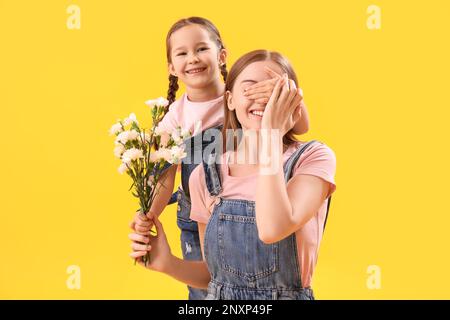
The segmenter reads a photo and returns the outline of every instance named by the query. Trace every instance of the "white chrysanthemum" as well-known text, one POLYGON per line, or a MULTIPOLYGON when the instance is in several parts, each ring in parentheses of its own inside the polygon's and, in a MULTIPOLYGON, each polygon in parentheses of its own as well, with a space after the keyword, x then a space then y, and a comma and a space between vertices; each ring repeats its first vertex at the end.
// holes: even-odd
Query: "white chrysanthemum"
POLYGON ((172 155, 170 149, 166 148, 160 148, 159 150, 155 151, 156 155, 155 156, 157 160, 156 161, 164 160, 166 161, 170 161, 172 157, 172 155))
POLYGON ((156 128, 155 126, 154 133, 156 136, 160 136, 166 132, 166 131, 159 126, 157 126, 156 128))
POLYGON ((132 122, 136 122, 134 123, 138 124, 138 122, 135 114, 133 113, 131 113, 128 118, 124 119, 123 124, 124 122, 124 126, 126 126, 132 123, 132 122))
POLYGON ((114 149, 114 155, 118 158, 120 158, 125 150, 125 147, 122 145, 121 144, 117 145, 114 149))
POLYGON ((179 163, 181 159, 183 159, 187 155, 183 148, 178 146, 173 146, 170 150, 171 155, 171 159, 167 162, 174 163, 179 163))
POLYGON ((169 133, 164 131, 164 133, 163 131, 160 137, 160 147, 167 147, 167 144, 170 142, 171 136, 169 133))
POLYGON ((131 161, 136 160, 140 158, 144 158, 142 150, 134 148, 130 148, 123 153, 122 158, 122 162, 129 164, 131 161))
POLYGON ((152 108, 156 106, 164 106, 164 107, 168 105, 170 103, 165 98, 161 97, 158 98, 153 100, 148 100, 144 103, 151 108, 152 108))
POLYGON ((125 163, 121 163, 121 164, 118 169, 119 173, 121 174, 125 173, 128 169, 127 165, 125 163))
POLYGON ((154 163, 158 161, 159 161, 159 155, 158 151, 153 151, 155 152, 150 152, 150 162, 154 163))
POLYGON ((151 138, 151 137, 148 133, 142 132, 140 134, 142 140, 148 142, 150 142, 151 138))
POLYGON ((162 97, 159 97, 157 100, 157 105, 166 107, 167 105, 168 107, 169 102, 168 100, 162 97))
POLYGON ((109 133, 110 131, 110 135, 114 135, 123 131, 122 125, 119 123, 114 124, 112 127, 111 126, 109 133))
POLYGON ((119 134, 116 139, 116 141, 118 141, 124 144, 129 141, 132 141, 138 138, 139 134, 135 129, 128 131, 124 131, 119 134))
POLYGON ((176 129, 172 132, 171 137, 176 144, 178 145, 184 142, 183 141, 183 140, 178 129, 176 129))
POLYGON ((185 140, 188 139, 190 136, 190 131, 186 129, 180 129, 180 135, 184 141, 185 140))

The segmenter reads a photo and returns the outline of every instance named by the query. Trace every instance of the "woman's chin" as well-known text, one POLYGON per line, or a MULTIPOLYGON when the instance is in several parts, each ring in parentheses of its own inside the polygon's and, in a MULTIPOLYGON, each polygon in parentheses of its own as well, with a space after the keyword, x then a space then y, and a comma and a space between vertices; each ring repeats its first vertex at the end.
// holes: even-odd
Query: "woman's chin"
POLYGON ((261 120, 249 120, 251 121, 246 121, 248 122, 244 125, 242 125, 242 128, 245 130, 252 130, 259 131, 261 128, 261 120))

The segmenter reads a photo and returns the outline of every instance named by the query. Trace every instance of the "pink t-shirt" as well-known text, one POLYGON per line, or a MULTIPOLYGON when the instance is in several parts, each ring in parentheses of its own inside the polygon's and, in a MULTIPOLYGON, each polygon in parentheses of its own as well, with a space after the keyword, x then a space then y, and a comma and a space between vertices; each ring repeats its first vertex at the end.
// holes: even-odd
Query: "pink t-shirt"
MULTIPOLYGON (((317 260, 320 242, 322 238, 328 200, 325 200, 315 215, 300 229, 296 231, 296 235, 299 265, 300 267, 303 287, 307 287, 311 286, 313 273, 317 260)), ((317 176, 330 183, 330 195, 335 191, 336 187, 334 178, 336 167, 336 160, 334 152, 324 144, 316 142, 303 152, 293 169, 292 177, 300 174, 317 176)), ((199 165, 191 174, 189 183, 191 202, 191 211, 190 218, 200 223, 207 224, 214 208, 216 197, 210 196, 206 186, 205 177, 203 166, 199 165)), ((234 177, 229 175, 229 168, 226 163, 227 153, 222 156, 222 163, 220 166, 221 175, 222 191, 218 196, 227 199, 239 199, 255 201, 255 193, 258 174, 241 177, 234 177)), ((283 163, 285 163, 288 159, 303 142, 299 142, 290 146, 283 155, 283 163)))
POLYGON ((223 123, 224 119, 224 106, 223 95, 213 100, 202 102, 193 102, 189 100, 186 93, 177 100, 171 104, 167 113, 161 121, 158 126, 165 131, 170 133, 178 126, 186 130, 190 130, 191 134, 194 135, 204 130, 223 123))

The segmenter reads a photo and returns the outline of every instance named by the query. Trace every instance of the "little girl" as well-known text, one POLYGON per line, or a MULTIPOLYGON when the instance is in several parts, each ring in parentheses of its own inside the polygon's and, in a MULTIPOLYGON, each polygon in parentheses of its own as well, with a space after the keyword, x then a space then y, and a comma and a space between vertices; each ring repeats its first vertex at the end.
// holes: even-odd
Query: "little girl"
POLYGON ((328 200, 335 189, 334 179, 336 162, 333 151, 322 143, 312 141, 308 143, 297 141, 288 134, 298 116, 296 110, 302 98, 293 69, 284 57, 275 52, 259 50, 248 53, 240 58, 231 69, 226 82, 225 115, 223 137, 226 142, 226 153, 211 155, 221 161, 205 161, 192 172, 189 184, 191 200, 191 219, 197 221, 204 261, 188 261, 179 259, 172 254, 162 226, 156 215, 152 216, 158 235, 131 234, 130 238, 134 240, 132 256, 143 266, 142 257, 150 250, 152 259, 147 268, 167 274, 195 288, 207 288, 207 299, 314 299, 311 282, 326 218, 328 200), (266 66, 285 76, 278 80, 267 104, 261 104, 247 98, 246 89, 252 84, 265 80, 269 77, 264 71, 266 66), (253 146, 248 150, 242 147, 244 139, 240 139, 237 149, 226 138, 226 129, 236 130, 242 128, 244 137, 247 132, 256 131, 258 135, 257 147, 253 146), (238 157, 240 152, 254 152, 251 150, 270 150, 269 156, 261 156, 257 164, 241 163, 231 163, 228 159, 238 157))
MULTIPOLYGON (((193 17, 180 20, 173 25, 166 36, 166 48, 169 74, 169 83, 168 98, 170 105, 169 109, 159 126, 164 131, 171 132, 178 126, 200 135, 207 129, 223 125, 224 105, 223 95, 225 87, 221 75, 225 81, 227 76, 226 63, 227 53, 218 30, 210 21, 199 17, 193 17), (178 79, 184 83, 187 92, 174 102, 178 86, 178 79)), ((205 141, 199 145, 195 145, 193 137, 188 145, 190 150, 186 150, 188 156, 181 165, 181 186, 171 200, 176 171, 176 165, 169 168, 160 184, 160 191, 149 211, 153 214, 158 215, 164 210, 165 206, 178 200, 177 217, 177 223, 181 231, 181 246, 184 260, 202 260, 197 222, 190 219, 190 209, 191 205, 189 185, 189 178, 191 173, 200 162, 196 163, 190 160, 201 158, 202 151, 211 142, 205 141)), ((256 84, 249 91, 249 98, 262 103, 266 103, 271 94, 279 75, 268 69, 270 76, 264 81, 256 84)), ((137 212, 131 226, 134 232, 143 233, 152 225, 152 221, 137 212)), ((305 106, 301 105, 302 116, 291 131, 296 134, 301 134, 308 131, 308 117, 305 106)), ((189 299, 204 299, 206 291, 189 287, 189 299)))

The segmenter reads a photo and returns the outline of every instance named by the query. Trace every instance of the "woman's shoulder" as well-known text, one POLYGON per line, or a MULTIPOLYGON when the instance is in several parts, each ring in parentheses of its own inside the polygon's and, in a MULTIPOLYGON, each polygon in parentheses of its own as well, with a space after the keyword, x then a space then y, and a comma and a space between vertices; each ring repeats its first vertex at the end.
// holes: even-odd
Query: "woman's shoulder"
MULTIPOLYGON (((293 166, 293 176, 301 174, 304 174, 316 176, 332 184, 335 190, 336 159, 334 151, 326 144, 320 141, 315 141, 308 145, 299 158, 293 166)), ((298 148, 304 147, 307 142, 298 145, 298 148)))
POLYGON ((334 151, 326 144, 320 141, 314 141, 306 151, 310 152, 312 154, 320 155, 335 159, 336 158, 335 155, 334 151))
POLYGON ((293 153, 302 148, 306 146, 307 146, 305 150, 304 149, 303 154, 308 155, 315 155, 320 154, 329 156, 333 158, 335 158, 335 154, 333 150, 328 145, 321 141, 317 140, 311 140, 309 141, 298 141, 292 144, 289 149, 290 153, 293 153))
POLYGON ((297 166, 303 165, 317 161, 323 161, 327 162, 333 166, 335 166, 336 160, 336 156, 333 150, 329 146, 322 142, 318 140, 312 140, 310 141, 298 141, 291 145, 286 152, 286 158, 288 158, 298 151, 306 146, 302 153, 297 162, 297 166))

